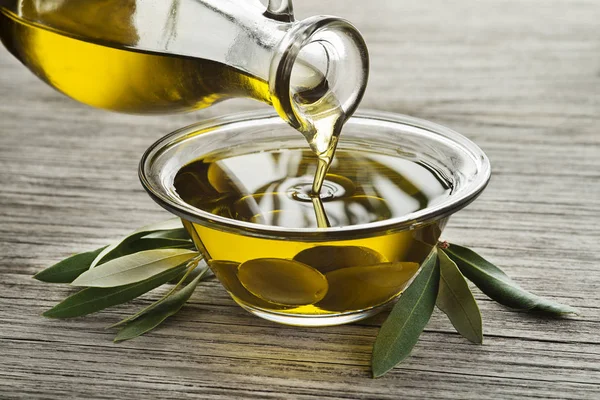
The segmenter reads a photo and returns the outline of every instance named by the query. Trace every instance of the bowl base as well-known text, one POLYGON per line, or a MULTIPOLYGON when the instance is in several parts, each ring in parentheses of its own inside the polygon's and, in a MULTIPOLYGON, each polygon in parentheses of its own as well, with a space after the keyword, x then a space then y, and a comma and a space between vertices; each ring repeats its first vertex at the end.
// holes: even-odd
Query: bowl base
POLYGON ((292 315, 288 314, 271 312, 249 306, 245 304, 237 303, 247 311, 261 318, 271 321, 286 325, 305 327, 321 327, 341 325, 350 323, 365 319, 381 312, 385 309, 389 302, 387 302, 381 305, 365 310, 353 312, 330 315, 292 315))

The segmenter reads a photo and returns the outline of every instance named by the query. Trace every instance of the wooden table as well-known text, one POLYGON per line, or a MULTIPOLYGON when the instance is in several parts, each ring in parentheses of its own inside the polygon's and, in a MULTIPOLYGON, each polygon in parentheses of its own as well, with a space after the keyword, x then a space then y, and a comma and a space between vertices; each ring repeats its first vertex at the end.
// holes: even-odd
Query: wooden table
POLYGON ((598 263, 600 248, 600 4, 599 0, 373 1, 310 1, 296 2, 298 17, 325 12, 349 18, 362 30, 370 47, 373 71, 363 107, 403 113, 445 124, 477 142, 489 154, 494 171, 491 183, 480 199, 451 219, 444 238, 472 247, 498 264, 528 290, 578 307, 584 314, 573 319, 551 320, 510 311, 475 291, 484 317, 485 345, 472 345, 458 335, 442 313, 437 310, 410 358, 382 379, 369 378, 371 346, 384 316, 351 325, 318 329, 303 329, 277 325, 252 316, 237 306, 214 280, 201 285, 185 308, 159 329, 133 341, 112 344, 113 332, 102 329, 159 297, 157 291, 136 302, 84 318, 63 321, 43 319, 40 314, 71 292, 68 287, 43 284, 30 278, 32 274, 71 254, 99 247, 140 226, 169 217, 143 191, 137 177, 137 164, 144 149, 160 136, 176 128, 210 116, 266 106, 248 101, 231 101, 194 114, 160 117, 140 117, 112 114, 75 103, 42 84, 4 50, 0 54, 0 398, 175 398, 192 397, 218 399, 437 398, 470 399, 493 398, 600 398, 600 267, 598 263))

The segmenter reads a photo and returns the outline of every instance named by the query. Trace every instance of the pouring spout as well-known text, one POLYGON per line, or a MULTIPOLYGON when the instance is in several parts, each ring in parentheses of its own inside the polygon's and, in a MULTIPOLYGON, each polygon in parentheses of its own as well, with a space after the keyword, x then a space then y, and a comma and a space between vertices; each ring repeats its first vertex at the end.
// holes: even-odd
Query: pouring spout
POLYGON ((278 21, 285 22, 293 22, 294 20, 292 0, 269 0, 267 9, 264 14, 267 17, 278 21))

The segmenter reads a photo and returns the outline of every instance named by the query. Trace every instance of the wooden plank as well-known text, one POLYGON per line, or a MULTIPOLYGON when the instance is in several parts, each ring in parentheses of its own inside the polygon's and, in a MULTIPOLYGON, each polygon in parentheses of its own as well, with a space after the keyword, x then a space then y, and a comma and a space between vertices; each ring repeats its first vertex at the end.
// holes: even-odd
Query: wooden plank
POLYGON ((295 4, 298 17, 319 14, 341 15, 354 22, 365 35, 372 59, 371 79, 362 107, 409 114, 447 125, 476 141, 489 155, 495 172, 491 184, 477 201, 451 219, 444 238, 472 247, 497 263, 527 289, 582 309, 582 316, 555 321, 510 311, 475 292, 484 316, 485 345, 473 346, 457 335, 442 313, 436 311, 412 357, 381 380, 369 379, 369 362, 372 343, 384 315, 347 326, 312 329, 281 326, 253 317, 234 304, 215 280, 202 284, 183 311, 157 330, 134 341, 112 344, 114 333, 103 328, 160 297, 160 289, 133 303, 84 318, 64 321, 42 319, 39 314, 70 293, 69 287, 41 284, 29 276, 70 254, 99 247, 144 224, 169 217, 143 191, 137 179, 137 163, 144 149, 163 134, 198 120, 235 111, 268 108, 252 101, 235 100, 192 114, 161 117, 120 116, 74 103, 41 83, 7 53, 0 49, 0 388, 3 398, 168 398, 197 397, 211 399, 248 398, 348 399, 395 398, 469 399, 494 398, 594 399, 600 397, 600 271, 597 266, 600 249, 600 160, 598 126, 600 122, 600 4, 595 0, 521 0, 377 2, 308 0, 295 4))

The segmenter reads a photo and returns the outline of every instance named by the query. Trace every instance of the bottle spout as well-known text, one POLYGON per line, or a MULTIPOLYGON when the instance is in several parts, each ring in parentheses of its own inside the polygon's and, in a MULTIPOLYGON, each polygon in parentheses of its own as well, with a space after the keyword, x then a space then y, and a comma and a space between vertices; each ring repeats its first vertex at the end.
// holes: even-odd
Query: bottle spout
POLYGON ((359 31, 347 21, 336 17, 319 16, 306 19, 293 25, 279 44, 271 61, 268 81, 273 104, 279 115, 293 127, 310 136, 316 128, 316 114, 325 115, 330 111, 340 115, 340 125, 352 115, 358 106, 366 88, 369 70, 369 61, 367 47, 359 31))
POLYGON ((267 9, 264 14, 267 17, 278 21, 285 22, 293 22, 294 20, 292 0, 269 0, 267 9))

